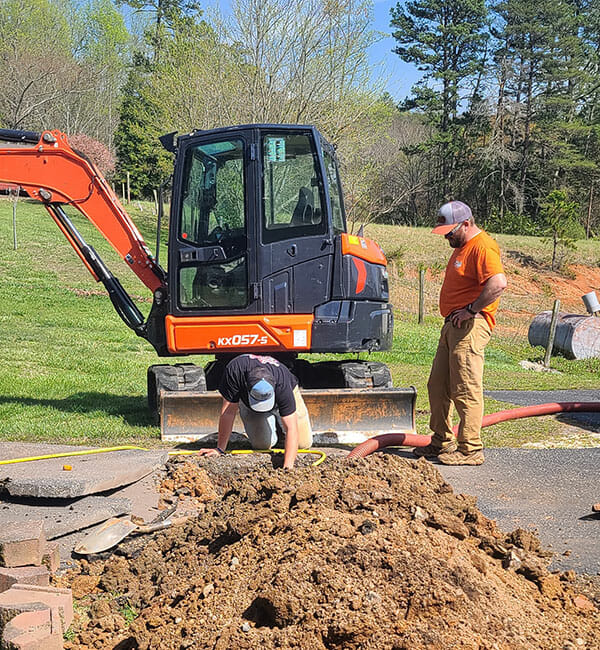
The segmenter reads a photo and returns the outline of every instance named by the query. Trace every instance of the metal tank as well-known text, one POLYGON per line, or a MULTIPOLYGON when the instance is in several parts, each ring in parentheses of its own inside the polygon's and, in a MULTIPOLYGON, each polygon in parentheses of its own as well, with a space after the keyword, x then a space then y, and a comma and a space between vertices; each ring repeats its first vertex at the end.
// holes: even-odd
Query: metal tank
MULTIPOLYGON (((561 353, 568 358, 575 359, 582 359, 600 357, 600 317, 563 313, 559 313, 556 328, 553 350, 561 353)), ((535 316, 529 327, 528 336, 529 343, 533 346, 539 346, 546 347, 551 323, 552 311, 545 311, 535 316)))

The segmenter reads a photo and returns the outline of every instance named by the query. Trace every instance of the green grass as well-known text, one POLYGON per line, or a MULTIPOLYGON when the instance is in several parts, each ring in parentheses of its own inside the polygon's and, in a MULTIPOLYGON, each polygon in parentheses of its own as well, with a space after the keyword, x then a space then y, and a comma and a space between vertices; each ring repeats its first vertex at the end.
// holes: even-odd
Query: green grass
MULTIPOLYGON (((0 320, 4 342, 0 352, 0 434, 4 440, 48 441, 66 443, 104 445, 123 444, 150 444, 159 440, 159 430, 151 421, 146 408, 145 381, 147 366, 160 361, 147 342, 139 338, 124 325, 114 310, 101 285, 97 285, 41 205, 19 201, 17 208, 18 249, 13 249, 12 222, 12 205, 3 199, 0 203, 0 320)), ((148 313, 150 294, 89 223, 71 213, 77 226, 137 301, 143 313, 148 313)), ((145 237, 152 243, 153 218, 147 205, 145 212, 137 222, 145 237)))
POLYGON ((130 604, 128 603, 122 607, 119 611, 120 615, 124 618, 126 625, 128 628, 138 616, 138 611, 130 604))
MULTIPOLYGON (((62 443, 103 445, 126 444, 158 445, 160 431, 151 421, 146 408, 146 367, 160 361, 149 344, 127 328, 114 311, 101 285, 96 284, 41 205, 19 200, 17 208, 18 249, 13 251, 12 202, 0 199, 0 324, 4 342, 0 350, 0 435, 3 440, 46 441, 62 443)), ((368 226, 367 235, 378 239, 392 259, 391 287, 396 313, 394 348, 389 352, 372 354, 372 358, 389 364, 396 386, 417 386, 418 432, 427 432, 427 404, 426 383, 442 323, 435 306, 449 250, 442 238, 430 236, 427 230, 387 226, 368 226), (417 270, 421 264, 429 269, 426 300, 427 316, 424 325, 417 325, 417 270)), ((536 373, 519 368, 519 360, 542 360, 544 351, 527 346, 525 320, 515 329, 498 328, 487 350, 485 385, 487 389, 597 388, 600 359, 576 362, 553 357, 552 364, 561 374, 536 373)), ((79 229, 121 281, 145 315, 150 307, 150 294, 96 230, 85 219, 70 211, 79 229)), ((533 427, 529 421, 505 423, 484 431, 487 445, 516 445, 558 438, 562 426, 552 418, 539 418, 533 427)), ((534 238, 498 237, 503 250, 515 250, 543 264, 549 253, 546 245, 534 238)), ((155 219, 151 204, 131 204, 130 212, 151 248, 155 245, 155 219)), ((598 242, 583 242, 577 261, 600 266, 598 242)), ((534 313, 539 306, 507 295, 522 311, 534 313)), ((489 400, 485 403, 487 412, 509 407, 489 400)), ((195 357, 197 364, 208 359, 195 357)), ((183 357, 169 362, 191 360, 183 357)))

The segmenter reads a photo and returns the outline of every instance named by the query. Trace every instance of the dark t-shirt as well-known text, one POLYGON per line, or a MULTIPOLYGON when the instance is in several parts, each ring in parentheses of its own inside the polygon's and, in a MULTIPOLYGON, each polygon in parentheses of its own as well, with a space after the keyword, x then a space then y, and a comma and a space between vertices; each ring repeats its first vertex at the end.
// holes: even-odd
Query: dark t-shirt
POLYGON ((240 399, 249 407, 247 380, 247 375, 261 369, 273 379, 266 379, 274 385, 275 399, 275 407, 279 409, 279 414, 284 417, 290 415, 296 411, 295 399, 292 391, 298 384, 297 380, 287 367, 272 357, 249 354, 243 354, 230 361, 225 370, 219 388, 221 395, 229 402, 238 403, 240 399))

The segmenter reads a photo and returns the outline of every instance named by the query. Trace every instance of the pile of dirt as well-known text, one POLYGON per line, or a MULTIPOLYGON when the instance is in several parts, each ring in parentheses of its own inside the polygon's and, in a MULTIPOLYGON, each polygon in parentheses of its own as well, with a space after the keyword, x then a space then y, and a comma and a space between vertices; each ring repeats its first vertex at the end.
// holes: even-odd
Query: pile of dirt
POLYGON ((455 494, 433 465, 424 460, 412 461, 388 454, 377 454, 362 460, 334 459, 316 467, 302 467, 288 473, 263 466, 223 481, 226 459, 197 461, 209 474, 199 474, 202 483, 210 475, 221 498, 206 503, 206 512, 183 527, 125 544, 107 560, 81 563, 80 574, 66 576, 64 583, 79 597, 76 620, 65 648, 136 648, 145 649, 216 648, 381 649, 392 648, 568 649, 600 647, 600 615, 592 602, 574 589, 574 574, 549 574, 547 557, 534 535, 521 529, 506 535, 478 511, 473 497, 455 494))
POLYGON ((175 503, 181 507, 184 501, 187 508, 192 507, 199 512, 204 512, 206 503, 219 497, 210 478, 205 470, 199 467, 194 463, 185 461, 171 466, 169 476, 162 481, 159 487, 159 492, 161 496, 159 507, 166 508, 175 503))

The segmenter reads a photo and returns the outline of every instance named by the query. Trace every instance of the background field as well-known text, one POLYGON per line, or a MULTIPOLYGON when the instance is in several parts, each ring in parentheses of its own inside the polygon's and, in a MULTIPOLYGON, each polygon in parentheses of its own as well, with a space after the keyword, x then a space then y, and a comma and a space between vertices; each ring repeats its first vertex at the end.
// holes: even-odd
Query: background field
MULTIPOLYGON (((160 362, 151 347, 126 327, 114 311, 101 285, 96 284, 41 205, 20 200, 17 205, 17 251, 13 247, 12 201, 0 199, 0 319, 3 344, 0 350, 0 436, 5 440, 49 441, 76 444, 160 444, 159 432, 146 411, 146 366, 160 362)), ((571 361, 555 356, 551 366, 560 373, 539 373, 519 367, 520 360, 541 361, 544 350, 527 345, 527 329, 534 314, 552 307, 554 297, 560 297, 565 311, 585 313, 580 296, 591 290, 600 290, 600 246, 597 241, 581 241, 561 274, 549 272, 550 245, 534 237, 497 236, 503 252, 510 285, 502 302, 498 325, 487 352, 485 383, 486 389, 535 389, 598 388, 600 360, 571 361)), ((443 238, 431 235, 427 229, 371 225, 365 233, 379 241, 389 258, 392 298, 396 313, 394 349, 390 352, 373 354, 371 358, 386 362, 391 368, 396 386, 417 386, 418 432, 428 432, 426 384, 442 321, 437 312, 437 299, 449 250, 443 238), (426 324, 417 325, 418 291, 418 269, 426 267, 426 324)), ((486 446, 541 444, 548 446, 600 445, 594 432, 573 430, 550 417, 506 423, 483 430, 486 446)), ((150 309, 150 294, 87 221, 73 213, 76 224, 136 300, 144 315, 150 309)), ((134 203, 127 207, 152 249, 156 248, 154 205, 134 203)), ((492 412, 509 406, 487 399, 486 412, 492 412)), ((204 362, 201 357, 170 360, 204 362)))

